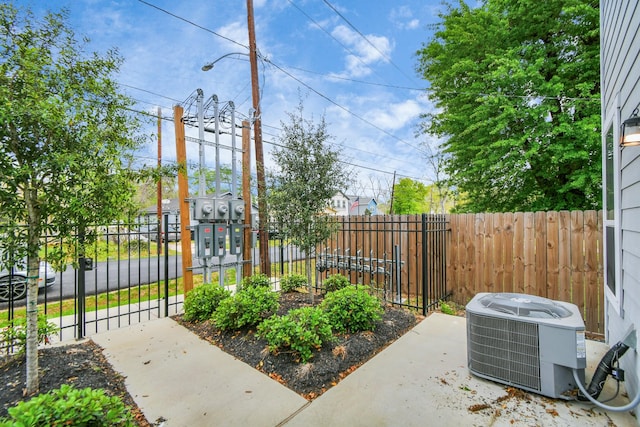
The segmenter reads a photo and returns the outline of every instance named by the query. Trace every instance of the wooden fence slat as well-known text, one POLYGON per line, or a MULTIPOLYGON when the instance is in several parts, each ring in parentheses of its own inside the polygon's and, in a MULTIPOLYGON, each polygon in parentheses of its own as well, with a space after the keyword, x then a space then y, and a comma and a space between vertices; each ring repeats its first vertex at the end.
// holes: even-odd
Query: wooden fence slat
POLYGON ((505 271, 503 258, 504 246, 503 238, 504 236, 503 228, 504 214, 493 214, 493 227, 491 231, 492 237, 492 250, 491 254, 492 262, 492 275, 494 282, 494 286, 495 292, 504 292, 504 273, 505 271))
POLYGON ((585 277, 586 282, 585 297, 585 323, 588 330, 593 331, 598 331, 601 327, 598 322, 599 291, 603 290, 604 283, 598 281, 598 258, 597 254, 598 248, 598 217, 596 211, 587 211, 584 213, 585 223, 585 277))
POLYGON ((570 231, 571 219, 569 211, 561 211, 558 215, 558 260, 559 264, 558 271, 558 284, 557 299, 563 301, 571 301, 571 255, 570 242, 571 244, 570 231))
POLYGON ((523 293, 525 281, 524 272, 524 250, 525 246, 524 239, 524 213, 520 212, 514 213, 514 237, 513 241, 514 249, 513 251, 514 255, 514 279, 512 289, 513 292, 523 293))
POLYGON ((486 286, 489 292, 499 292, 495 284, 495 278, 493 266, 493 240, 492 236, 493 232, 493 222, 494 214, 489 214, 484 216, 483 231, 482 259, 483 269, 482 283, 486 286))
POLYGON ((514 248, 513 244, 514 240, 514 217, 513 213, 503 213, 503 234, 502 238, 503 252, 503 265, 504 269, 503 282, 503 292, 513 292, 514 274, 514 248))
POLYGON ((582 211, 572 211, 571 214, 571 269, 572 273, 571 288, 571 299, 573 303, 582 308, 581 312, 584 318, 584 300, 585 302, 584 292, 585 287, 584 278, 584 215, 582 211))
POLYGON ((536 266, 535 259, 536 254, 535 253, 536 248, 535 241, 535 214, 531 212, 526 212, 524 215, 524 280, 522 292, 526 294, 536 294, 536 274, 535 270, 536 266))
POLYGON ((547 297, 556 300, 559 298, 559 289, 558 285, 559 271, 559 252, 558 241, 559 235, 558 212, 546 212, 546 268, 547 272, 546 277, 546 293, 547 297))
POLYGON ((466 304, 475 294, 475 271, 474 267, 475 253, 475 215, 471 214, 466 214, 464 220, 465 228, 467 232, 466 236, 464 239, 465 246, 464 255, 466 264, 463 287, 464 285, 463 300, 459 303, 466 304))
POLYGON ((540 296, 547 297, 548 295, 547 282, 547 229, 546 212, 534 212, 535 246, 535 294, 540 296))

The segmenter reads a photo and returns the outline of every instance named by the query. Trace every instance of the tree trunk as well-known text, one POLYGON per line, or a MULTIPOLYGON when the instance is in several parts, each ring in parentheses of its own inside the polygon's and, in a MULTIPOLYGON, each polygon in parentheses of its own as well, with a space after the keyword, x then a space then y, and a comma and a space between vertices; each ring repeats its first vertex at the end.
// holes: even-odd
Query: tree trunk
POLYGON ((39 262, 38 258, 28 256, 27 279, 27 284, 28 288, 27 295, 27 323, 26 346, 26 395, 32 395, 38 392, 39 384, 38 341, 38 309, 37 305, 38 291, 39 262))
POLYGON ((39 266, 39 258, 38 254, 40 243, 40 213, 37 203, 37 189, 29 188, 25 193, 25 201, 29 219, 28 228, 27 257, 27 301, 26 310, 27 320, 26 343, 26 395, 32 395, 38 392, 39 386, 38 341, 38 308, 37 304, 38 292, 39 266))
POLYGON ((305 266, 307 277, 307 286, 309 297, 309 303, 312 304, 314 303, 314 292, 311 277, 311 260, 309 256, 305 256, 305 266))

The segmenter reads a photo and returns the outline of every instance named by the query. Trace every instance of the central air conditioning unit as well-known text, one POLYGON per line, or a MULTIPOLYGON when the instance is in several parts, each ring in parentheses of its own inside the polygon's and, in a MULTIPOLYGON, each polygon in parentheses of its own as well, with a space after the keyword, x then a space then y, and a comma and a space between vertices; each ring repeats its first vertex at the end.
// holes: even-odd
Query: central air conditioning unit
POLYGON ((580 380, 584 382, 584 369, 586 365, 586 347, 584 322, 576 305, 531 295, 512 293, 479 293, 466 305, 468 367, 473 375, 554 398, 575 399, 570 393, 577 387, 573 378, 572 367, 578 370, 580 380))

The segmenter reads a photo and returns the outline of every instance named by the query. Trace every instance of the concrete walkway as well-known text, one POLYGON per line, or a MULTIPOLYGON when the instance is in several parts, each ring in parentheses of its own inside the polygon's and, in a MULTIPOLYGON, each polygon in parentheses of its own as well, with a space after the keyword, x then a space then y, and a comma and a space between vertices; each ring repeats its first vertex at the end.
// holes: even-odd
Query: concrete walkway
MULTIPOLYGON (((635 418, 629 413, 606 412, 590 404, 551 399, 529 393, 509 394, 505 386, 470 375, 466 367, 466 319, 437 313, 431 315, 390 346, 314 401, 309 402, 284 386, 198 337, 169 318, 165 318, 94 335, 92 339, 101 346, 114 369, 126 376, 127 388, 150 422, 167 427, 210 426, 312 426, 552 426, 637 426, 635 418)), ((587 381, 608 347, 601 343, 588 341, 587 381)), ((628 402, 627 398, 619 397, 607 404, 617 406, 628 402)), ((606 387, 601 397, 611 396, 616 391, 606 387)))

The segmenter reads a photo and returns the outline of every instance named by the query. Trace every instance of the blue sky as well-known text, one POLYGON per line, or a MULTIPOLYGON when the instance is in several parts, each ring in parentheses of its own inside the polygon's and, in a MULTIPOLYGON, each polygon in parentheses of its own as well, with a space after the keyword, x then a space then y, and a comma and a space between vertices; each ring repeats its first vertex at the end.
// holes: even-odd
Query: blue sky
MULTIPOLYGON (((356 174, 360 185, 346 190, 350 193, 376 195, 375 183, 390 185, 394 172, 429 183, 433 178, 426 157, 425 142, 436 144, 423 135, 416 136, 419 115, 432 109, 424 90, 429 84, 417 76, 415 52, 432 36, 432 25, 444 7, 439 0, 254 0, 257 47, 264 60, 259 63, 263 133, 266 168, 274 166, 269 153, 280 132, 282 121, 288 122, 287 113, 294 112, 302 96, 306 117, 317 123, 323 114, 334 142, 341 147, 345 166, 356 174)), ((101 52, 116 47, 125 61, 118 77, 122 90, 138 102, 137 109, 155 114, 159 106, 164 117, 171 118, 173 105, 184 103, 198 88, 203 89, 205 100, 215 93, 222 105, 229 100, 233 101, 239 119, 250 114, 251 100, 250 68, 247 55, 233 55, 219 61, 212 70, 203 73, 201 65, 233 52, 248 53, 247 11, 245 0, 173 0, 64 0, 50 1, 22 0, 15 4, 30 7, 38 13, 48 8, 67 8, 70 13, 70 23, 77 35, 90 38, 89 50, 101 52)), ((165 162, 175 161, 174 122, 164 119, 162 131, 162 154, 165 162)), ((139 156, 139 161, 153 164, 156 154, 156 143, 151 143, 139 156)), ((188 163, 198 163, 198 143, 187 142, 188 163)), ((214 164, 213 148, 205 148, 205 162, 210 166, 214 164)), ((197 136, 196 129, 187 129, 187 135, 197 136)), ((156 132, 155 125, 149 125, 149 132, 156 132)), ((223 153, 222 163, 230 162, 223 153)))

